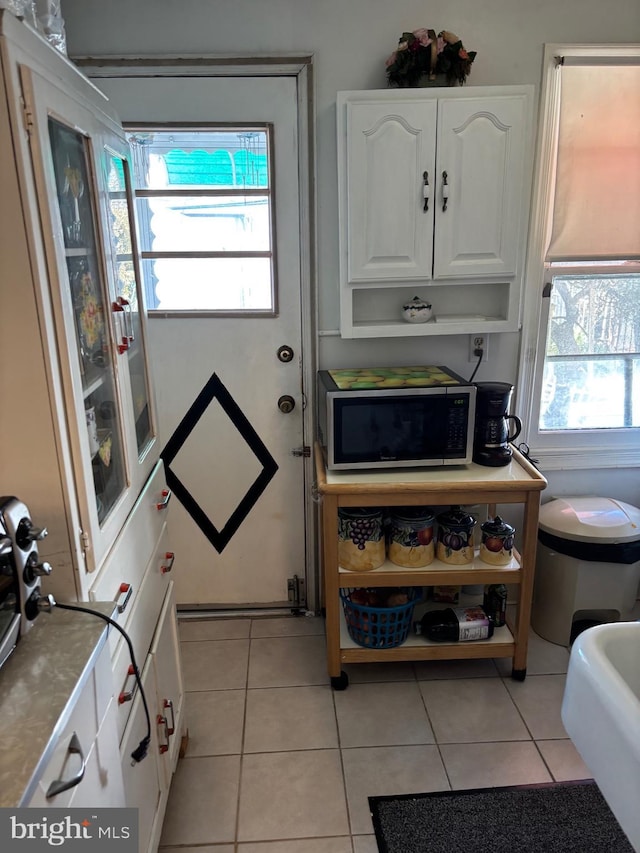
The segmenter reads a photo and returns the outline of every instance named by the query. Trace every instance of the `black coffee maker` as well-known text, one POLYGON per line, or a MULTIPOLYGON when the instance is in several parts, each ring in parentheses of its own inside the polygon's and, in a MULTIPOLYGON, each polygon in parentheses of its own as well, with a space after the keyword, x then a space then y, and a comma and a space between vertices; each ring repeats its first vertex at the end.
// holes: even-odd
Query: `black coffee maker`
POLYGON ((510 383, 496 382, 477 382, 476 406, 474 440, 473 461, 482 465, 495 467, 506 465, 510 462, 512 455, 511 449, 508 445, 521 433, 522 425, 518 417, 508 414, 513 387, 510 383), (509 422, 511 422, 513 431, 509 433, 509 422))

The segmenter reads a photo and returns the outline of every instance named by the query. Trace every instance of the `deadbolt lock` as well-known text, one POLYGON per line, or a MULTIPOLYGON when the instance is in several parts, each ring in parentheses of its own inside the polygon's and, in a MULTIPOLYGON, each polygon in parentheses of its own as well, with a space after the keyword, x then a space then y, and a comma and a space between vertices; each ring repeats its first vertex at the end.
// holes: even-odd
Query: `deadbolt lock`
POLYGON ((282 395, 278 400, 278 407, 282 413, 288 414, 294 410, 295 406, 295 402, 294 398, 289 395, 282 395))

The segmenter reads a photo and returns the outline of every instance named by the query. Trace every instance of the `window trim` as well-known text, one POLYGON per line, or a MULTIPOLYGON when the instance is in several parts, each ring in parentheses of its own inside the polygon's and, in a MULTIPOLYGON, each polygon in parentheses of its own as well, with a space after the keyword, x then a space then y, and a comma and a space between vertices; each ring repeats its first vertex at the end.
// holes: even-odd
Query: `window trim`
POLYGON ((522 440, 528 444, 532 454, 545 470, 608 468, 640 466, 640 429, 553 431, 539 432, 538 422, 550 298, 544 296, 544 290, 551 277, 544 256, 551 226, 549 213, 555 182, 555 152, 557 143, 560 87, 556 73, 559 56, 604 64, 609 59, 619 63, 640 62, 640 45, 578 45, 546 44, 544 53, 530 225, 523 299, 523 319, 517 389, 516 412, 524 424, 522 440))

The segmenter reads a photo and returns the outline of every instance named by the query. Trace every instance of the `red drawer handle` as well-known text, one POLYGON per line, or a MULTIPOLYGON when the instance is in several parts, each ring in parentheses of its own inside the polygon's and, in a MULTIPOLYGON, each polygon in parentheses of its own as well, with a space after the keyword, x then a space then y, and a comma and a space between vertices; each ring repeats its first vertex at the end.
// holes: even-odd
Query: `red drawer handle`
MULTIPOLYGON (((123 689, 118 696, 118 704, 123 704, 132 701, 134 695, 138 684, 137 680, 136 678, 132 690, 123 689)), ((132 663, 130 664, 127 670, 127 676, 125 680, 125 688, 127 680, 132 676, 135 676, 135 670, 132 663)))
POLYGON ((173 704, 172 700, 168 699, 164 699, 163 704, 163 708, 170 711, 171 715, 171 722, 170 726, 167 722, 167 734, 170 736, 174 734, 175 730, 175 716, 173 704))
POLYGON ((162 754, 166 753, 169 749, 169 735, 167 718, 161 715, 157 715, 156 722, 158 726, 163 726, 166 743, 159 743, 159 752, 162 754))
POLYGON ((119 613, 123 613, 127 606, 131 598, 133 588, 130 584, 126 583, 121 583, 119 589, 119 597, 124 595, 124 599, 117 604, 117 609, 119 613))
POLYGON ((167 562, 162 564, 160 569, 162 574, 171 572, 175 558, 175 552, 166 552, 164 558, 167 562))
POLYGON ((167 509, 172 494, 171 490, 167 489, 163 489, 161 493, 162 497, 162 500, 156 504, 156 510, 161 511, 167 509))

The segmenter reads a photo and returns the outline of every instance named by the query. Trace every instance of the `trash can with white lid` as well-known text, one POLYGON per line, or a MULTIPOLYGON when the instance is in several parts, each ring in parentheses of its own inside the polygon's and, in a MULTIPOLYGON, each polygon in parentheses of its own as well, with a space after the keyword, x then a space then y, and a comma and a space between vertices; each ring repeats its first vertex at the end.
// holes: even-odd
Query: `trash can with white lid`
POLYGON ((535 632, 545 639, 567 647, 575 637, 577 628, 596 622, 607 622, 628 619, 636 600, 640 578, 640 509, 612 498, 588 496, 570 496, 553 499, 540 507, 536 566, 531 623, 535 632))

